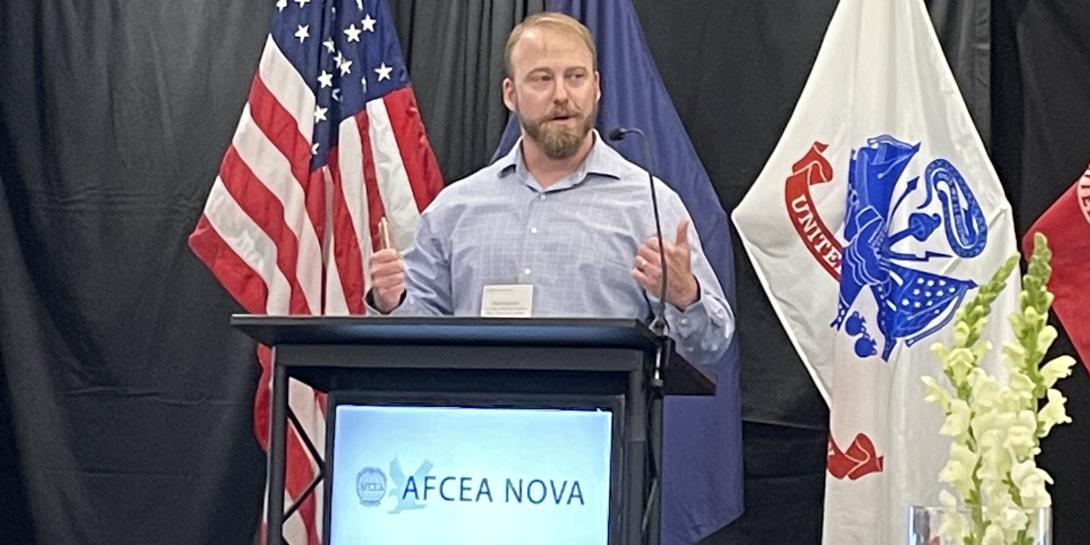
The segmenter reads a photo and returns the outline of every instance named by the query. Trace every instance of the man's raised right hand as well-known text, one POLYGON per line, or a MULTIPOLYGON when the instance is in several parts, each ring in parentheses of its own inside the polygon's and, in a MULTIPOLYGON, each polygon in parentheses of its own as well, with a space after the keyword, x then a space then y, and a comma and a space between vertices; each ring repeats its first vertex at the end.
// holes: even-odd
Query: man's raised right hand
POLYGON ((404 265, 398 250, 391 248, 387 248, 375 252, 370 259, 370 267, 372 282, 371 290, 372 300, 375 308, 384 314, 388 314, 399 306, 405 292, 405 284, 404 265))

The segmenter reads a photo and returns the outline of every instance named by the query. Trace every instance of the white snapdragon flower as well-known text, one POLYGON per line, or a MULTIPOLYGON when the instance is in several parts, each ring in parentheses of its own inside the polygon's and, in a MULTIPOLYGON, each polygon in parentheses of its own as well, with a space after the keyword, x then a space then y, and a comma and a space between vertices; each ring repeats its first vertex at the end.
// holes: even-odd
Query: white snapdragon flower
POLYGON ((939 481, 949 483, 965 498, 974 486, 973 473, 979 459, 978 455, 962 443, 956 441, 951 444, 949 458, 944 468, 940 472, 939 481))
POLYGON ((1046 484, 1052 484, 1052 479, 1048 473, 1037 467, 1033 459, 1013 464, 1010 475, 1013 486, 1018 490, 1024 508, 1030 510, 1051 506, 1051 498, 1046 488, 1046 484))
POLYGON ((976 367, 967 376, 966 380, 972 392, 973 409, 978 413, 983 413, 1003 405, 1002 394, 1003 387, 999 384, 997 380, 990 376, 982 368, 976 367))
POLYGON ((1024 529, 1028 523, 1029 518, 1023 509, 1016 504, 1008 484, 1002 481, 986 481, 983 485, 981 490, 986 500, 982 507, 984 519, 1001 531, 1005 539, 1004 543, 1013 543, 1018 533, 1024 529))
POLYGON ((1058 379, 1070 376, 1072 367, 1077 360, 1067 355, 1063 355, 1055 358, 1044 365, 1040 370, 1043 386, 1050 389, 1058 379))
POLYGON ((963 441, 967 438, 970 427, 972 413, 968 403, 960 399, 950 399, 947 408, 948 412, 939 433, 954 438, 958 441, 963 441))
POLYGON ((1008 387, 1019 405, 1023 407, 1028 407, 1033 405, 1037 401, 1034 392, 1036 386, 1032 379, 1024 372, 1020 369, 1016 368, 1011 368, 1008 380, 1008 387))
POLYGON ((1004 344, 1002 352, 1002 359, 1008 369, 1019 369, 1023 368, 1026 357, 1026 349, 1016 342, 1008 342, 1004 344))
POLYGON ((1033 411, 1026 409, 1018 412, 1015 419, 1015 423, 1008 429, 1004 446, 1011 451, 1017 459, 1024 460, 1029 457, 1038 454, 1040 450, 1037 444, 1037 419, 1033 411))
POLYGON ((945 418, 940 433, 953 438, 947 462, 940 474, 940 481, 948 485, 938 498, 945 511, 940 530, 946 544, 1007 545, 1015 543, 1036 524, 1036 513, 1052 504, 1046 485, 1053 482, 1049 474, 1036 466, 1034 457, 1041 452, 1039 440, 1047 435, 1053 426, 1071 421, 1065 410, 1066 399, 1052 385, 1070 374, 1075 360, 1065 355, 1039 366, 1041 356, 1057 338, 1057 330, 1046 322, 1054 295, 1047 290, 1050 257, 1044 235, 1038 233, 1034 239, 1035 248, 1019 297, 1021 310, 1007 316, 1015 340, 1002 345, 1003 368, 992 378, 981 365, 992 346, 985 337, 996 337, 985 331, 989 309, 1017 264, 1017 256, 1010 257, 981 289, 972 302, 957 311, 952 329, 954 344, 948 347, 937 343, 930 348, 940 362, 948 382, 925 378, 926 400, 941 407, 945 418), (1039 399, 1047 397, 1047 402, 1041 407, 1039 399))
POLYGON ((1001 447, 1002 439, 998 431, 991 431, 987 436, 997 438, 982 446, 979 456, 980 460, 980 467, 976 474, 979 479, 1001 484, 1014 463, 1012 457, 1007 449, 1001 447))
POLYGON ((998 525, 993 524, 988 526, 987 527, 980 545, 1009 545, 1001 529, 998 525))
MULTIPOLYGON (((1052 325, 1046 325, 1041 330, 1036 337, 1037 346, 1042 347, 1046 347, 1051 345, 1058 335, 1057 330, 1052 325)), ((1042 317, 1041 320, 1047 320, 1047 317, 1042 317)))
POLYGON ((1059 424, 1072 422, 1071 418, 1066 415, 1065 406, 1066 399, 1061 392, 1055 389, 1049 389, 1047 393, 1047 402, 1038 414, 1038 437, 1045 437, 1050 431, 1052 427, 1059 424))
POLYGON ((955 384, 963 383, 973 369, 977 368, 973 352, 967 348, 956 348, 948 353, 943 362, 943 368, 951 377, 955 384))
POLYGON ((969 535, 970 527, 970 521, 968 517, 960 508, 957 497, 946 490, 942 490, 939 495, 939 500, 944 509, 940 524, 939 533, 956 543, 961 543, 969 535))
POLYGON ((1009 543, 1014 541, 1018 533, 1026 529, 1030 521, 1029 517, 1025 511, 1012 502, 995 515, 993 519, 995 525, 999 526, 1009 543))

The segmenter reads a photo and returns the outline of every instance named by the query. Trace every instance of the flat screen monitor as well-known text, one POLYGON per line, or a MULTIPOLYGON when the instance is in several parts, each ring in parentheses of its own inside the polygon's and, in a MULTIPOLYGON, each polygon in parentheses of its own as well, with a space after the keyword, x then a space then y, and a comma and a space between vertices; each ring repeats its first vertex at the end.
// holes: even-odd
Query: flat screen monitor
POLYGON ((325 544, 334 545, 553 545, 612 545, 619 530, 620 466, 621 397, 587 396, 565 398, 528 396, 501 400, 450 399, 425 401, 420 395, 334 394, 330 396, 326 452, 329 472, 326 488, 325 544))

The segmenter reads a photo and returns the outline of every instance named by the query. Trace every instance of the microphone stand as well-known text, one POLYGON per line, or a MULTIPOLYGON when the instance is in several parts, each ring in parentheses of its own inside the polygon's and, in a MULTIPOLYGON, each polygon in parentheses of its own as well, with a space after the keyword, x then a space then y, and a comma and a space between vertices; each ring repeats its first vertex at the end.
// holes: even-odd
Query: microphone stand
POLYGON ((653 319, 649 327, 656 337, 657 349, 649 383, 648 398, 648 437, 652 439, 648 446, 651 483, 644 505, 644 510, 641 520, 642 541, 646 544, 657 545, 660 540, 661 508, 661 449, 664 382, 662 376, 664 368, 668 365, 668 356, 672 353, 674 342, 666 333, 668 325, 665 315, 666 296, 668 275, 660 215, 653 173, 652 154, 648 137, 640 128, 616 128, 609 133, 610 141, 620 141, 628 134, 638 134, 641 138, 649 185, 656 232, 659 241, 658 250, 661 274, 658 301, 653 310, 653 319))

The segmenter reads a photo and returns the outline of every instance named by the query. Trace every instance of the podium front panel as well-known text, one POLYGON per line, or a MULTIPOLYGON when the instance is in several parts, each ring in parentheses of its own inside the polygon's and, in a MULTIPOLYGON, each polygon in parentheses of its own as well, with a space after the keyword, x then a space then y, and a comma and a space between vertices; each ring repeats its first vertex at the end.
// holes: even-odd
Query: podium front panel
POLYGON ((329 477, 326 493, 325 544, 428 545, 433 543, 485 545, 574 543, 596 545, 620 543, 622 442, 625 415, 623 396, 565 395, 474 395, 416 391, 412 392, 334 392, 329 399, 327 462, 329 477))

